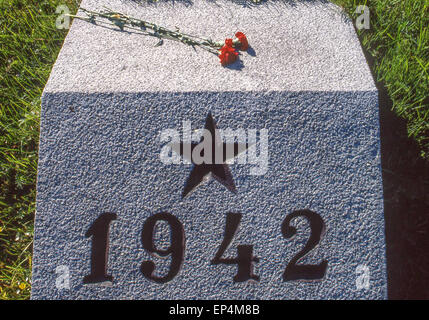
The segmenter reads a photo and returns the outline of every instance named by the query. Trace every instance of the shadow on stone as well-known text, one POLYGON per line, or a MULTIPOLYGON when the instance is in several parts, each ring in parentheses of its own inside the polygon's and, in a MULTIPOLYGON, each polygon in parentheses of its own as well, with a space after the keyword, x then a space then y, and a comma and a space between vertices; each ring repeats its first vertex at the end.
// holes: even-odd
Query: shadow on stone
POLYGON ((253 57, 256 57, 256 53, 254 49, 251 47, 249 47, 247 51, 248 54, 253 57))
POLYGON ((233 70, 241 71, 244 67, 244 66, 243 62, 239 59, 237 61, 229 65, 225 66, 225 68, 233 70))

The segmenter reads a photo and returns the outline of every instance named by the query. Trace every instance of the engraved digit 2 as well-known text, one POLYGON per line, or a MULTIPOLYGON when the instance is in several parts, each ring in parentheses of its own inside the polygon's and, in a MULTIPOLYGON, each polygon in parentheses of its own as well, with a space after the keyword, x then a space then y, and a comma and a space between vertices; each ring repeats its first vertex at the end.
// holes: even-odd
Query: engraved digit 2
POLYGON ((323 278, 327 269, 328 262, 324 259, 319 265, 299 265, 296 263, 306 255, 319 243, 325 232, 325 226, 322 218, 315 212, 308 210, 299 210, 293 212, 284 219, 281 227, 282 233, 285 238, 292 238, 297 232, 296 228, 290 225, 291 220, 297 217, 305 217, 310 224, 311 234, 304 248, 297 254, 294 257, 288 264, 284 272, 283 277, 283 281, 300 280, 318 280, 323 278))
POLYGON ((155 264, 151 261, 144 261, 141 266, 141 271, 145 277, 157 283, 165 283, 173 279, 179 271, 184 258, 185 244, 185 236, 183 226, 177 218, 169 213, 165 212, 163 213, 159 213, 152 216, 147 219, 144 225, 142 233, 142 242, 144 249, 153 255, 155 254, 159 256, 164 257, 171 254, 171 263, 169 272, 163 277, 158 277, 153 274, 155 270, 155 264), (171 245, 166 249, 157 249, 153 243, 153 239, 155 226, 158 221, 165 221, 170 225, 171 237, 171 245))
POLYGON ((116 220, 117 216, 115 213, 103 213, 96 219, 88 230, 85 235, 87 237, 92 237, 91 262, 91 271, 90 275, 85 276, 83 282, 86 284, 91 283, 112 282, 114 278, 110 275, 107 275, 107 267, 109 244, 109 228, 112 220, 116 220))

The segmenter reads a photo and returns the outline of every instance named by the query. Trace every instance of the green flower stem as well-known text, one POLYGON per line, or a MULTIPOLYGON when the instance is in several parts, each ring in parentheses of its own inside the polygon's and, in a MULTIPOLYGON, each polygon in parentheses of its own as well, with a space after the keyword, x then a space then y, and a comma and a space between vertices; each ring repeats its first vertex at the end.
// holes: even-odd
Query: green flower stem
MULTIPOLYGON (((136 31, 151 36, 161 39, 158 45, 162 45, 162 39, 166 39, 180 42, 194 47, 197 46, 211 53, 218 55, 221 48, 224 44, 224 42, 215 42, 210 39, 207 39, 192 35, 180 32, 179 30, 175 31, 159 26, 150 22, 126 16, 125 14, 113 11, 107 8, 105 12, 97 12, 81 8, 79 9, 88 15, 85 17, 74 15, 68 15, 71 17, 95 24, 102 24, 116 26, 123 32, 125 28, 136 31), (101 20, 106 18, 109 22, 101 20), (147 29, 152 30, 152 32, 148 32, 147 29)), ((233 45, 236 46, 241 43, 237 39, 233 40, 233 45)))

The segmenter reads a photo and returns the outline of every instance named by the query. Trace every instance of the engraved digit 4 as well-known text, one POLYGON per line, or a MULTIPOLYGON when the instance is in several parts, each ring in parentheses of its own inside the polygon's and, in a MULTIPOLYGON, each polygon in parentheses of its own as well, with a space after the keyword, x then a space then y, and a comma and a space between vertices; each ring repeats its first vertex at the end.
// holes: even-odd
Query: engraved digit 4
POLYGON ((259 276, 253 274, 253 262, 259 262, 259 258, 253 256, 253 245, 237 245, 237 258, 222 258, 222 256, 230 244, 237 230, 241 220, 242 214, 238 213, 227 213, 226 224, 224 238, 215 256, 211 262, 212 265, 223 264, 238 264, 238 270, 233 279, 234 282, 243 282, 250 279, 259 281, 259 276))
POLYGON ((144 261, 141 266, 141 271, 145 277, 157 283, 165 283, 173 279, 178 273, 184 260, 185 242, 185 236, 182 223, 174 216, 169 213, 165 212, 156 214, 148 218, 145 223, 142 232, 142 242, 144 249, 153 255, 157 255, 163 257, 171 255, 171 263, 169 271, 164 277, 158 277, 153 274, 155 270, 155 263, 152 261, 144 261), (171 237, 171 245, 166 249, 157 249, 153 243, 153 239, 155 226, 158 221, 165 221, 170 225, 171 237))
POLYGON ((322 218, 315 212, 308 210, 299 210, 293 212, 284 219, 281 227, 282 233, 285 238, 292 238, 297 232, 296 228, 290 225, 290 221, 297 217, 302 217, 306 218, 310 225, 311 233, 310 237, 302 250, 294 256, 294 257, 288 264, 284 272, 283 277, 283 281, 300 280, 318 280, 323 278, 326 273, 328 263, 325 259, 319 265, 298 265, 297 262, 305 256, 319 243, 325 232, 325 226, 322 218))
POLYGON ((107 275, 107 266, 109 243, 109 228, 112 220, 116 220, 117 216, 115 213, 103 213, 96 219, 88 230, 85 235, 87 237, 92 237, 91 260, 91 272, 89 275, 85 276, 83 281, 85 284, 92 283, 112 282, 114 278, 110 275, 107 275))

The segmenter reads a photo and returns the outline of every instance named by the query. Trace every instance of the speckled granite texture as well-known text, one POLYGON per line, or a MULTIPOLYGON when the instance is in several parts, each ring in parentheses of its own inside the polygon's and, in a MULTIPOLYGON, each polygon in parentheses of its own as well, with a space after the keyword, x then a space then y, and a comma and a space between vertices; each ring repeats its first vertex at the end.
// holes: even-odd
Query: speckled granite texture
MULTIPOLYGON (((82 7, 99 10, 103 5, 169 27, 179 26, 185 32, 211 36, 214 40, 229 37, 239 30, 247 34, 255 54, 241 53, 242 64, 222 69, 217 57, 206 52, 168 41, 161 47, 154 47, 156 39, 95 26, 79 21, 74 21, 43 94, 32 283, 32 299, 383 299, 387 297, 383 205, 379 142, 378 95, 352 25, 333 5, 319 2, 277 2, 249 8, 227 1, 194 1, 192 5, 182 3, 149 5, 133 2, 82 0, 82 7), (182 200, 181 193, 193 165, 164 165, 160 159, 160 131, 170 128, 182 129, 182 121, 192 121, 192 129, 202 128, 210 111, 219 128, 269 129, 269 167, 265 175, 249 175, 249 165, 237 164, 229 165, 238 191, 235 195, 213 179, 199 186, 192 194, 182 200), (165 284, 157 284, 146 279, 140 272, 141 261, 154 259, 160 276, 168 270, 169 260, 151 257, 143 248, 141 238, 143 224, 149 216, 166 210, 183 222, 186 238, 186 254, 181 270, 173 280, 165 284), (302 219, 296 219, 297 235, 292 239, 282 238, 281 224, 286 215, 297 209, 309 209, 318 213, 326 223, 326 233, 319 245, 302 260, 300 264, 318 264, 323 258, 329 262, 324 280, 282 282, 282 274, 287 263, 303 247, 309 236, 308 224, 302 219), (227 212, 241 212, 243 216, 239 229, 225 255, 234 258, 237 245, 250 243, 260 260, 255 266, 255 272, 262 280, 233 283, 237 265, 210 265, 223 237, 227 212), (91 240, 84 235, 94 220, 103 212, 115 212, 118 218, 111 224, 108 273, 114 277, 113 286, 83 285, 83 279, 90 271, 91 240), (70 269, 70 289, 56 288, 56 268, 63 265, 70 269), (356 267, 366 265, 370 273, 370 289, 358 289, 356 267)), ((161 227, 157 233, 157 240, 169 237, 161 227)))

